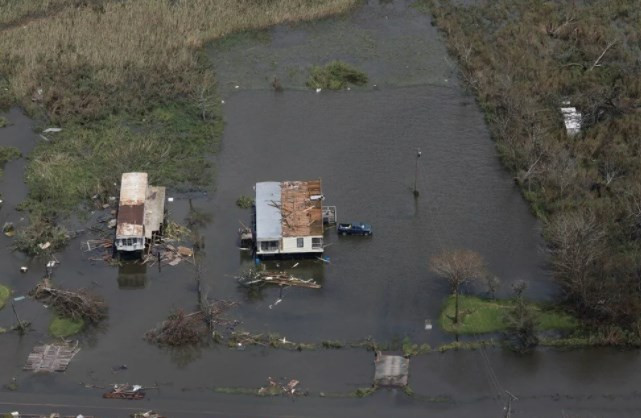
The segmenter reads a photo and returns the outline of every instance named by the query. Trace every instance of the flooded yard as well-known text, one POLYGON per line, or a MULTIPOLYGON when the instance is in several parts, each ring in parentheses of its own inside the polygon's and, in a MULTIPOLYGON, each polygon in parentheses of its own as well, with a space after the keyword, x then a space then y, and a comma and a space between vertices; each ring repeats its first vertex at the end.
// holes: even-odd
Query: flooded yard
MULTIPOLYGON (((325 340, 355 341, 369 337, 385 343, 406 337, 435 346, 454 340, 437 328, 425 331, 425 320, 435 322, 449 290, 447 283, 429 271, 429 258, 445 248, 467 248, 481 253, 490 271, 501 279, 500 296, 510 296, 510 284, 519 279, 529 282, 528 298, 552 301, 557 291, 548 274, 539 226, 509 175, 500 164, 479 108, 454 80, 445 50, 428 17, 404 1, 371 1, 347 17, 293 26, 278 26, 264 35, 243 36, 207 49, 221 81, 225 126, 221 150, 214 160, 217 173, 216 190, 187 196, 166 191, 175 201, 166 203, 170 218, 182 223, 189 214, 189 203, 212 218, 200 231, 204 239, 201 277, 212 299, 227 299, 241 302, 228 315, 243 322, 238 328, 256 333, 277 333, 292 341, 320 343, 325 340), (233 277, 256 262, 236 246, 238 227, 250 223, 250 212, 234 205, 239 196, 252 196, 255 182, 318 179, 322 180, 326 204, 336 205, 339 222, 361 221, 373 224, 373 237, 340 237, 330 228, 325 233, 327 263, 315 259, 266 262, 271 267, 289 270, 302 278, 315 278, 323 288, 266 288, 257 294, 239 286, 233 277), (369 86, 348 91, 318 93, 303 88, 307 68, 335 59, 347 60, 370 75, 369 86), (423 151, 418 166, 418 199, 413 194, 416 149, 423 151), (282 79, 286 91, 276 92, 269 87, 274 76, 282 79)), ((32 346, 46 340, 51 311, 40 303, 28 299, 15 303, 20 315, 33 323, 33 330, 20 338, 14 332, 0 335, 0 386, 17 377, 18 392, 0 389, 0 405, 29 403, 30 395, 38 394, 42 402, 95 408, 97 416, 125 416, 133 405, 100 399, 101 390, 89 387, 126 382, 158 387, 141 406, 165 409, 174 416, 280 416, 297 411, 299 416, 414 416, 429 409, 443 416, 497 416, 503 413, 505 389, 523 399, 515 416, 558 415, 563 407, 582 415, 586 404, 603 416, 626 416, 611 409, 622 401, 631 412, 640 406, 638 392, 625 384, 638 379, 639 353, 598 350, 563 352, 541 350, 523 358, 499 349, 424 355, 411 359, 409 384, 418 396, 412 399, 399 391, 381 391, 368 399, 322 398, 320 392, 348 394, 372 383, 373 353, 360 349, 289 351, 258 347, 235 350, 222 345, 188 350, 160 349, 141 337, 175 308, 196 309, 197 301, 194 266, 186 262, 174 267, 114 267, 90 261, 79 245, 91 235, 84 231, 59 255, 53 278, 63 288, 88 288, 105 297, 110 308, 108 321, 80 336, 81 350, 64 374, 34 375, 20 370, 32 346), (214 393, 214 388, 259 388, 269 376, 297 378, 313 396, 295 401, 214 393)), ((45 259, 30 260, 10 249, 11 239, 1 235, 0 278, 15 291, 12 297, 25 295, 45 273, 45 259), (21 265, 29 266, 29 273, 18 272, 21 265)), ((0 220, 20 224, 23 214, 14 209, 27 193, 22 181, 25 159, 8 163, 0 188, 4 202, 0 220)), ((6 116, 14 125, 0 130, 1 145, 17 145, 25 154, 40 139, 25 116, 15 110, 6 116)), ((0 326, 8 326, 14 320, 8 306, 0 312, 0 326)), ((487 290, 481 282, 465 291, 483 295, 487 290)), ((80 223, 91 225, 101 213, 93 213, 80 223)))

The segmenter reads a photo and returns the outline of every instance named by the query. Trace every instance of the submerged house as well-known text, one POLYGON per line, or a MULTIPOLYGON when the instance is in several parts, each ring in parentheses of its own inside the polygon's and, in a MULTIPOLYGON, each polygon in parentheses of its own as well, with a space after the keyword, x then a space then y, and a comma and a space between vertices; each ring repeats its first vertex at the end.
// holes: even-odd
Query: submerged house
POLYGON ((307 181, 261 182, 256 184, 255 213, 255 242, 257 255, 304 254, 321 254, 323 250, 323 235, 324 231, 321 182, 320 179, 307 181))
POLYGON ((148 185, 148 177, 147 173, 136 172, 122 173, 119 205, 118 210, 115 242, 115 246, 118 251, 132 252, 144 250, 146 243, 152 239, 153 234, 160 232, 164 219, 164 209, 165 187, 152 186, 148 185))

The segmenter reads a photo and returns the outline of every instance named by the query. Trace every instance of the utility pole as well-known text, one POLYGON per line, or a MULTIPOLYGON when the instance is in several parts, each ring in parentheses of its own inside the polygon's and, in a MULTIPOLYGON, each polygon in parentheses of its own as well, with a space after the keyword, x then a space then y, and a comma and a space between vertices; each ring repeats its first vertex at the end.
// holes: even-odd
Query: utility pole
POLYGON ((418 169, 418 165, 419 157, 420 159, 422 152, 421 154, 420 148, 417 148, 416 153, 415 172, 414 187, 413 191, 414 197, 418 197, 419 193, 417 189, 417 183, 418 169))

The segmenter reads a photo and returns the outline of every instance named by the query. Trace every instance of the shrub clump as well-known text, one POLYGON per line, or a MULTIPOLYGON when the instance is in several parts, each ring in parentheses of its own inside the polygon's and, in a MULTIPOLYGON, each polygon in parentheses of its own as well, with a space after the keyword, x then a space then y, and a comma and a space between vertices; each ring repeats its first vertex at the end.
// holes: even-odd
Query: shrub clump
POLYGON ((70 238, 69 233, 66 228, 60 225, 56 225, 44 218, 39 216, 32 216, 30 224, 26 227, 19 230, 14 243, 13 248, 32 256, 48 252, 54 251, 63 247, 67 243, 70 238))
POLYGON ((254 204, 254 200, 251 198, 247 196, 241 196, 236 200, 236 204, 239 208, 246 209, 251 208, 254 204))
POLYGON ((323 67, 319 66, 312 67, 309 78, 306 84, 310 88, 315 89, 322 88, 320 89, 338 90, 346 88, 348 84, 360 86, 367 84, 368 78, 366 74, 356 69, 350 65, 340 61, 333 61, 323 67))

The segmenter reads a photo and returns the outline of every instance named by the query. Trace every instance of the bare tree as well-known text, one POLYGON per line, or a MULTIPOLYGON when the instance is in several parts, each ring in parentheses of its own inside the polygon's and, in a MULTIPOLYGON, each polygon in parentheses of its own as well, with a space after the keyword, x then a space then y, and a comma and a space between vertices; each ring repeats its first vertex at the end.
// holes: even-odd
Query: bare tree
POLYGON ((557 274, 566 284, 566 289, 572 294, 579 296, 582 303, 589 305, 590 274, 596 262, 603 253, 605 245, 605 232, 592 213, 578 212, 558 215, 546 224, 546 233, 554 267, 557 274))
POLYGON ((459 319, 459 295, 461 286, 470 281, 484 276, 486 271, 484 261, 481 255, 471 250, 459 249, 454 250, 446 250, 435 256, 430 259, 430 267, 431 271, 448 280, 455 295, 455 312, 454 323, 457 324, 459 319))

